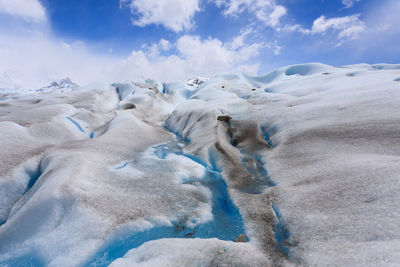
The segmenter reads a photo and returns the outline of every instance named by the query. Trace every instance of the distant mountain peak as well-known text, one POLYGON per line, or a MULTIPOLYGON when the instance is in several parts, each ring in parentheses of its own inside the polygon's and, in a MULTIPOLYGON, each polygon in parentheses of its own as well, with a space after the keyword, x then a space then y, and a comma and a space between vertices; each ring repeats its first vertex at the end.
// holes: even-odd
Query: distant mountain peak
POLYGON ((55 81, 51 82, 50 85, 40 88, 39 91, 45 91, 51 89, 63 89, 74 88, 78 87, 78 85, 71 81, 72 80, 68 77, 55 81))

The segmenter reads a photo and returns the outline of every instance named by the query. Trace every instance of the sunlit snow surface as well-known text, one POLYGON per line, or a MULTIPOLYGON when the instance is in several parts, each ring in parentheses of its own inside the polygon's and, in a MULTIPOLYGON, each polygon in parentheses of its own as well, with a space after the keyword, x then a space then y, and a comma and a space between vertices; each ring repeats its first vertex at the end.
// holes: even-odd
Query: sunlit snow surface
POLYGON ((310 265, 383 266, 400 264, 400 131, 400 65, 358 65, 335 67, 314 63, 281 68, 259 78, 237 73, 209 78, 191 78, 184 82, 166 83, 149 80, 80 87, 56 85, 23 93, 0 91, 0 266, 149 266, 237 266, 310 265), (233 242, 242 234, 246 235, 246 242, 233 242))

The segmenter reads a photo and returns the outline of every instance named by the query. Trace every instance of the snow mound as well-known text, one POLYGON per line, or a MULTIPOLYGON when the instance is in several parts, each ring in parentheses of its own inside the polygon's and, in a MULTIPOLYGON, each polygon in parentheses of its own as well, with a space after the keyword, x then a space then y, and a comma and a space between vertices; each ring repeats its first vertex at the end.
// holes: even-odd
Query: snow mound
POLYGON ((266 84, 286 79, 291 76, 306 76, 321 73, 325 73, 329 74, 331 72, 335 72, 336 68, 331 66, 319 63, 310 63, 306 64, 294 65, 277 69, 263 76, 257 77, 251 77, 244 74, 243 75, 249 82, 253 81, 257 83, 261 83, 266 84))
POLYGON ((303 76, 330 71, 332 71, 334 68, 330 66, 322 64, 316 63, 310 63, 308 64, 294 65, 286 68, 285 73, 285 75, 289 76, 294 75, 298 75, 303 76))
POLYGON ((400 64, 375 64, 371 66, 373 69, 380 70, 400 70, 400 64))

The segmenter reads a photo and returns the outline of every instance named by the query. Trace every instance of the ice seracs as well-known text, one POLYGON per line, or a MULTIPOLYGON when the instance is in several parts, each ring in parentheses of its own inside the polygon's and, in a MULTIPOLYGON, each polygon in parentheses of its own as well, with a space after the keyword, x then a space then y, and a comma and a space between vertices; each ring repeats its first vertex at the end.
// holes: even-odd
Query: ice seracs
POLYGON ((398 265, 400 244, 400 178, 400 145, 398 105, 400 101, 399 65, 358 65, 335 67, 317 63, 283 67, 258 78, 239 73, 168 83, 152 80, 124 81, 109 85, 77 87, 69 80, 60 81, 43 90, 12 94, 5 92, 0 99, 0 265, 19 266, 148 266, 183 265, 255 266, 330 265, 365 266, 398 265))

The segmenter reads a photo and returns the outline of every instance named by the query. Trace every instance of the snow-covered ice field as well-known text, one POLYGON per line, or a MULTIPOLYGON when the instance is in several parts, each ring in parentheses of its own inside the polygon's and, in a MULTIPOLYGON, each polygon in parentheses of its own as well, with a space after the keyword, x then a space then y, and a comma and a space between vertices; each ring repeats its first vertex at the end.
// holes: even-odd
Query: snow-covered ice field
POLYGON ((312 63, 281 68, 261 77, 251 77, 238 73, 171 83, 148 80, 116 83, 109 85, 95 84, 79 87, 67 79, 36 91, 12 92, 0 90, 0 266, 336 266, 399 266, 400 259, 400 65, 356 65, 337 67, 312 63))

